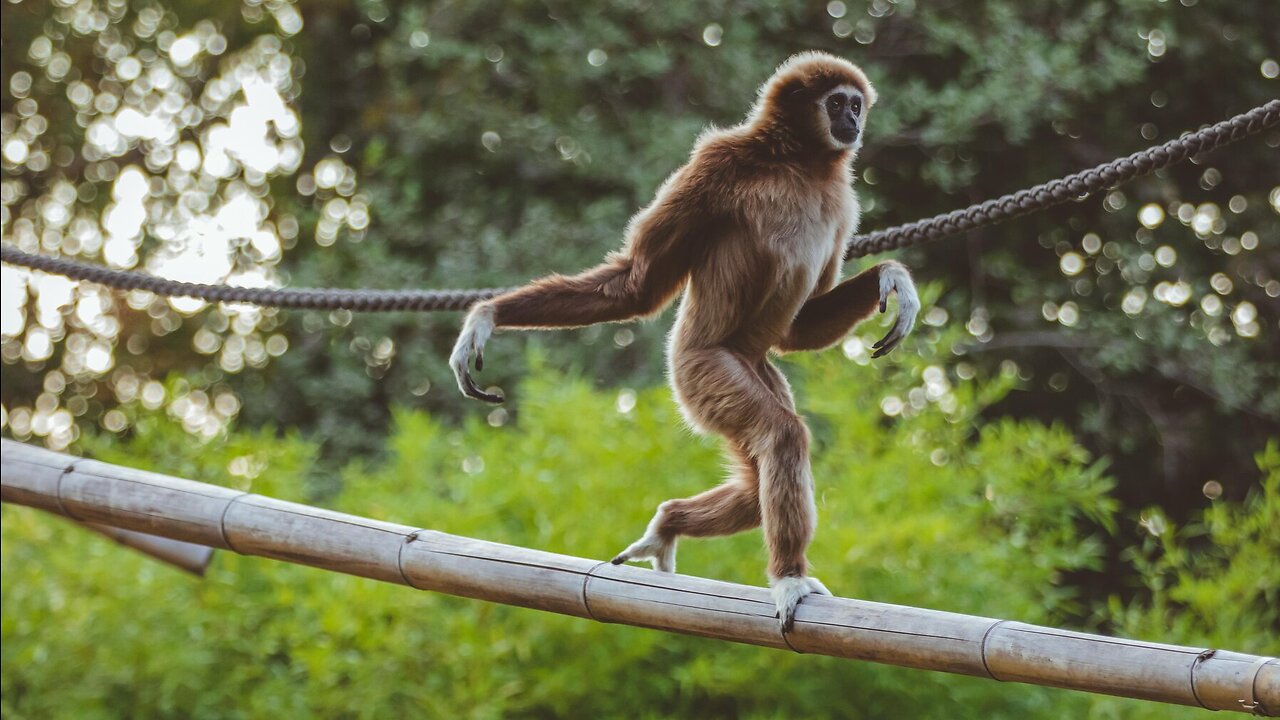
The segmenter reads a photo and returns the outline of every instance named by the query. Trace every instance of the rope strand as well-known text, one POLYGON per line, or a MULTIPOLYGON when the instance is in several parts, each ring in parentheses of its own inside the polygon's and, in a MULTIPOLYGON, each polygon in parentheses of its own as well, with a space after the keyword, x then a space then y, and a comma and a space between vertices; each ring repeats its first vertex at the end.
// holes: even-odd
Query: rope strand
POLYGON ((89 263, 28 253, 7 245, 0 245, 0 258, 3 262, 87 282, 96 283, 119 290, 144 290, 161 296, 196 298, 210 302, 243 303, 260 306, 294 309, 337 310, 341 309, 357 312, 415 311, 419 312, 464 310, 472 304, 502 294, 503 289, 453 290, 353 290, 326 288, 252 288, 182 282, 131 271, 116 270, 89 263))
MULTIPOLYGON (((908 247, 976 229, 1093 194, 1280 125, 1280 100, 1273 100, 1250 111, 1170 141, 1099 166, 1008 195, 937 216, 853 237, 846 246, 846 260, 908 247)), ((1 262, 123 290, 142 290, 165 296, 195 298, 211 302, 244 303, 267 307, 365 312, 411 311, 422 312, 463 310, 473 304, 506 292, 501 289, 443 290, 354 290, 327 288, 252 288, 182 282, 131 271, 115 270, 94 264, 28 253, 9 245, 0 245, 1 262)))
POLYGON ((916 245, 972 230, 1070 201, 1110 188, 1276 126, 1280 123, 1280 100, 1273 100, 1247 112, 1165 143, 1068 176, 965 208, 879 231, 853 237, 846 246, 845 258, 850 259, 916 245))

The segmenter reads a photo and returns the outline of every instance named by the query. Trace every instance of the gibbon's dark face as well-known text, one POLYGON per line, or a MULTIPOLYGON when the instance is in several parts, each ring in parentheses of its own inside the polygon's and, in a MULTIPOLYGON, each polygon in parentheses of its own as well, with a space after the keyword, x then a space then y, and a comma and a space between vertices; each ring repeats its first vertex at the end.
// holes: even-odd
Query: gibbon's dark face
POLYGON ((828 130, 835 143, 845 147, 852 147, 857 143, 860 134, 864 104, 862 92, 845 84, 832 90, 823 97, 822 105, 828 121, 828 130))

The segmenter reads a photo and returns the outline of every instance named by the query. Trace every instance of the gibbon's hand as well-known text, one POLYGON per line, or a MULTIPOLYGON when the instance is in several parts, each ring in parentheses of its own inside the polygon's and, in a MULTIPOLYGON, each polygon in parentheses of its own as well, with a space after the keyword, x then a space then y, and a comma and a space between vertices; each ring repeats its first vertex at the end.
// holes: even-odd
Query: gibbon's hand
POLYGON ((889 262, 880 274, 879 281, 880 296, 879 307, 881 313, 886 312, 888 296, 892 293, 897 294, 899 306, 897 319, 886 336, 873 345, 874 352, 871 358, 879 358, 889 353, 911 332, 921 305, 913 282, 909 273, 905 267, 895 262, 889 262))
POLYGON ((489 393, 482 390, 472 377, 469 368, 471 357, 475 355, 475 367, 477 371, 483 370, 483 349, 494 329, 494 309, 487 305, 479 305, 469 313, 451 354, 449 363, 454 373, 460 390, 465 396, 495 404, 505 401, 502 395, 489 393))

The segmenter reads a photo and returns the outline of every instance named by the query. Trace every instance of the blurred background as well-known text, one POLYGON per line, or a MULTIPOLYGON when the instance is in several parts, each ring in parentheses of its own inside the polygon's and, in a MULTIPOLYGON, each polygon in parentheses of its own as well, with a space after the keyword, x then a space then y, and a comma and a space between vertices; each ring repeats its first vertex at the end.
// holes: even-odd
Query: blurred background
MULTIPOLYGON (((771 69, 795 51, 823 48, 862 65, 880 92, 857 168, 865 231, 890 226, 1021 189, 1144 148, 1257 106, 1280 94, 1280 3, 1159 0, 931 3, 847 0, 825 2, 383 2, 10 0, 1 6, 0 231, 18 248, 195 282, 392 289, 507 286, 596 263, 705 127, 739 122, 771 69)), ((1280 131, 1269 132, 1105 194, 897 255, 914 270, 926 304, 916 334, 886 361, 869 362, 868 345, 884 331, 877 319, 828 352, 783 361, 814 429, 821 527, 811 554, 818 576, 840 595, 1261 654, 1280 654, 1280 131)), ((671 313, 651 322, 556 333, 502 335, 491 344, 482 381, 502 386, 511 400, 497 409, 462 400, 445 363, 459 315, 292 312, 129 294, 4 265, 0 310, 0 418, 6 438, 444 531, 590 557, 608 557, 636 536, 659 501, 704 490, 723 476, 716 444, 683 431, 663 379, 662 346, 671 313)), ((462 601, 222 552, 200 582, 31 509, 3 507, 0 709, 5 717, 378 717, 413 712, 433 717, 1192 717, 1199 711, 741 647, 462 601)), ((682 572, 761 584, 764 559, 759 533, 681 545, 682 572)))

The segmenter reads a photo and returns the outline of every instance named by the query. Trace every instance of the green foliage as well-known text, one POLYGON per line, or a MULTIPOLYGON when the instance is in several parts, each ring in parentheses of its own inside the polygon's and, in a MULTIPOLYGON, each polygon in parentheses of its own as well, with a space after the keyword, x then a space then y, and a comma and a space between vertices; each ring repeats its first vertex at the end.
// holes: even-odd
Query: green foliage
MULTIPOLYGON (((280 563, 219 552, 205 581, 194 580, 47 515, 8 506, 3 508, 3 634, 0 706, 5 717, 386 717, 414 713, 434 717, 715 717, 1011 717, 1085 712, 1097 702, 1128 713, 1139 703, 1092 700, 1080 694, 736 646, 440 596, 280 563)), ((1115 522, 1109 480, 1065 430, 1029 422, 979 423, 977 410, 1010 392, 1011 378, 941 378, 931 359, 899 366, 860 367, 834 352, 793 365, 814 423, 822 530, 811 554, 818 573, 836 592, 864 598, 1043 623, 1065 623, 1081 611, 1064 575, 1099 564, 1098 535, 1115 522), (916 386, 896 417, 881 412, 881 388, 916 386)), ((399 411, 383 463, 353 462, 341 472, 343 490, 329 503, 333 508, 471 536, 591 557, 608 557, 639 533, 658 501, 701 491, 723 474, 716 446, 683 432, 666 388, 599 392, 533 358, 534 375, 519 388, 523 411, 514 422, 498 414, 457 427, 415 411, 399 411)), ((1273 478, 1255 501, 1213 510, 1206 520, 1217 554, 1237 570, 1203 577, 1201 565, 1154 561, 1160 611, 1116 604, 1109 613, 1121 627, 1159 640, 1218 639, 1240 649, 1265 650, 1244 634, 1251 623, 1274 621, 1274 578, 1248 576, 1245 565, 1274 550, 1276 450, 1267 453, 1273 478), (1211 623, 1224 605, 1237 607, 1239 622, 1211 623), (1226 575, 1238 578, 1212 597, 1203 594, 1226 575), (1179 618, 1171 628, 1154 626, 1157 614, 1179 618), (1250 581, 1254 596, 1234 594, 1250 581), (1174 602, 1197 610, 1177 613, 1174 602)), ((293 499, 305 499, 308 475, 321 472, 312 442, 268 432, 237 432, 199 445, 167 417, 140 414, 127 441, 88 437, 82 451, 108 461, 155 469, 293 499)), ((687 573, 758 584, 764 559, 758 533, 682 543, 679 562, 687 573)))

